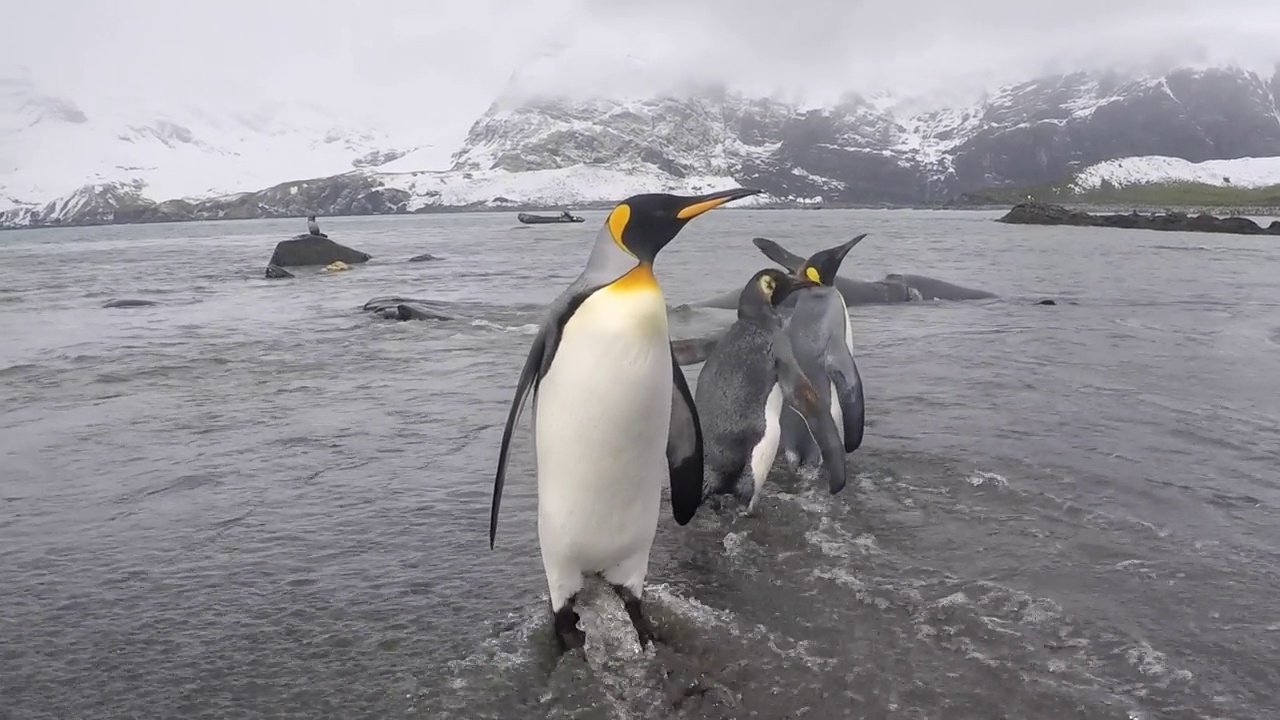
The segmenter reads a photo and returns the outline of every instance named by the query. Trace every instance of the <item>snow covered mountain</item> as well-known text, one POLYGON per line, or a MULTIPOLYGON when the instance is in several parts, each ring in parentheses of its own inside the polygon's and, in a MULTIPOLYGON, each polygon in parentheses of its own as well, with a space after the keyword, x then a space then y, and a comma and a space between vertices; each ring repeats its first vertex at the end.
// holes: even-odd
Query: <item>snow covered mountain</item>
POLYGON ((27 88, 0 84, 0 149, 0 205, 2 226, 337 214, 416 212, 446 207, 556 206, 607 203, 637 191, 697 192, 731 184, 757 185, 769 193, 761 202, 777 200, 846 203, 931 204, 990 188, 1029 188, 1053 184, 1184 180, 1223 177, 1242 183, 1280 184, 1280 162, 1254 161, 1248 170, 1235 159, 1280 157, 1280 70, 1272 78, 1233 68, 1179 70, 1163 76, 1136 78, 1085 72, 1041 78, 1001 89, 969 106, 914 114, 886 99, 851 98, 832 107, 810 108, 718 90, 640 100, 498 100, 475 122, 447 171, 430 170, 433 150, 404 147, 378 132, 346 129, 301 111, 266 119, 167 115, 141 119, 108 116, 98 123, 70 102, 39 96, 27 88), (75 148, 66 164, 41 164, 50 146, 75 148), (1116 165, 1115 159, 1147 156, 1171 158, 1116 165), (1228 167, 1210 169, 1196 162, 1234 160, 1228 167))
POLYGON ((400 146, 384 133, 344 124, 307 107, 263 107, 253 114, 213 114, 193 108, 177 107, 154 113, 122 101, 109 108, 84 107, 71 100, 41 93, 24 78, 0 78, 0 210, 17 209, 5 215, 11 225, 38 209, 44 223, 60 219, 62 225, 112 222, 116 211, 171 199, 202 199, 258 188, 293 178, 330 176, 357 168, 380 166, 419 148, 400 146))

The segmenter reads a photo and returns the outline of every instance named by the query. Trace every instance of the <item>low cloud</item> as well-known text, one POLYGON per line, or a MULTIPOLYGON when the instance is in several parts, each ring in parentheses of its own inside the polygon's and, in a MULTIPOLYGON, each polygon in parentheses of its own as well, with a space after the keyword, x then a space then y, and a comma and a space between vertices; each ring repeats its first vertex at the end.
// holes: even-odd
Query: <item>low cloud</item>
POLYGON ((1280 6, 1272 0, 1083 0, 1039 4, 1022 0, 929 1, 849 0, 645 0, 387 0, 362 4, 322 0, 220 0, 216 2, 29 0, 6 13, 10 34, 0 48, 0 74, 16 74, 25 67, 43 91, 64 95, 100 111, 151 109, 185 103, 207 108, 260 108, 264 103, 309 101, 337 115, 456 135, 500 92, 636 95, 693 84, 722 83, 755 92, 787 93, 825 101, 847 91, 929 95, 970 93, 1052 71, 1113 67, 1126 70, 1158 70, 1184 64, 1237 64, 1268 71, 1280 57, 1280 6))

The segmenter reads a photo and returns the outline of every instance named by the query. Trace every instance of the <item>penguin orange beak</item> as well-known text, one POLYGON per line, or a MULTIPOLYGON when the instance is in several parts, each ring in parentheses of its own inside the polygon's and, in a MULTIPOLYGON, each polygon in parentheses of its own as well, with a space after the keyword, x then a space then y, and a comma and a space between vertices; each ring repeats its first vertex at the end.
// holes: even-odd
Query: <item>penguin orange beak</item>
POLYGON ((745 188, 735 188, 690 198, 688 203, 678 211, 677 217, 682 220, 689 220, 717 207, 735 200, 762 193, 761 189, 745 188))

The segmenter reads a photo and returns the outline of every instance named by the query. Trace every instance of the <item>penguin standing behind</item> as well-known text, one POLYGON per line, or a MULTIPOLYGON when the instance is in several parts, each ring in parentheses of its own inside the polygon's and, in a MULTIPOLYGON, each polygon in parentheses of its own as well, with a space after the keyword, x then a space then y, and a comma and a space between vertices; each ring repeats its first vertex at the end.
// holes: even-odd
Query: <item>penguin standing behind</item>
POLYGON ((698 379, 696 401, 703 424, 708 482, 706 489, 708 495, 733 493, 747 505, 746 513, 752 513, 759 500, 762 486, 773 464, 779 444, 783 404, 792 409, 820 441, 832 495, 845 487, 845 457, 839 432, 811 382, 800 369, 775 306, 792 293, 814 283, 806 279, 796 279, 777 269, 767 269, 757 272, 740 292, 737 319, 709 355, 698 379))
POLYGON ((309 235, 317 236, 323 238, 327 238, 327 234, 321 233, 315 215, 309 215, 307 219, 308 231, 309 235))
MULTIPOLYGON (((812 284, 788 296, 779 309, 784 318, 785 327, 801 369, 810 378, 840 431, 844 450, 853 453, 862 443, 865 425, 865 408, 862 382, 853 357, 852 328, 845 300, 834 284, 839 267, 849 251, 865 237, 864 233, 843 244, 817 252, 807 260, 802 260, 767 238, 754 238, 753 242, 764 254, 812 284)), ((794 412, 783 414, 781 447, 789 466, 811 474, 816 472, 825 455, 803 419, 794 412)))
POLYGON ((528 394, 533 393, 538 501, 538 536, 549 592, 555 633, 561 653, 586 642, 573 606, 586 574, 601 574, 622 599, 643 646, 653 639, 653 629, 640 608, 647 566, 659 516, 662 483, 669 477, 673 516, 679 525, 690 522, 702 500, 703 448, 698 412, 669 340, 666 302, 653 274, 653 259, 691 219, 726 203, 761 191, 739 188, 693 197, 646 193, 627 198, 612 210, 597 236, 583 273, 554 301, 534 341, 519 377, 502 438, 495 477, 490 527, 492 549, 512 434, 528 394))

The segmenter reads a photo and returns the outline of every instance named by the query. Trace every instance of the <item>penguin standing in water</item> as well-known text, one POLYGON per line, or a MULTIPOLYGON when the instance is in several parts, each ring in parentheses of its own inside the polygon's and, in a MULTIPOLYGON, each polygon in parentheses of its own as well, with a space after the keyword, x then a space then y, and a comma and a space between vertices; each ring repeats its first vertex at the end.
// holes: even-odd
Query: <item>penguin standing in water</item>
POLYGON ((554 301, 534 341, 520 375, 503 434, 495 477, 490 527, 492 549, 512 434, 528 395, 533 394, 538 502, 538 536, 560 652, 583 646, 585 638, 573 606, 586 574, 601 574, 622 599, 643 647, 653 639, 653 628, 642 612, 641 603, 649 556, 659 516, 662 483, 669 477, 673 516, 680 526, 690 522, 702 500, 703 444, 697 409, 670 342, 665 299, 652 271, 655 257, 691 219, 726 203, 761 192, 753 189, 739 188, 697 196, 642 194, 627 198, 613 209, 599 232, 583 273, 554 301))
POLYGON ((315 215, 309 215, 307 221, 308 231, 310 235, 323 238, 327 238, 326 234, 320 232, 315 215))
MULTIPOLYGON (((837 273, 847 253, 865 237, 864 233, 843 244, 817 252, 805 261, 765 238, 754 238, 753 242, 766 256, 795 273, 796 277, 809 280, 811 285, 789 295, 779 309, 785 320, 786 331, 801 368, 814 385, 840 431, 844 449, 848 454, 857 450, 863 440, 865 424, 865 408, 862 382, 853 357, 852 328, 845 299, 834 285, 837 273)), ((812 425, 793 411, 783 415, 781 445, 784 456, 792 467, 812 473, 826 457, 811 431, 812 425)))
POLYGON ((836 494, 846 485, 845 456, 839 432, 815 388, 801 370, 775 306, 813 282, 805 278, 796 279, 777 269, 767 269, 757 272, 740 292, 738 318, 709 355, 697 381, 696 401, 703 424, 708 482, 706 489, 708 496, 731 493, 747 504, 746 513, 751 515, 760 498, 762 486, 773 464, 779 443, 784 402, 821 442, 823 462, 828 472, 830 493, 836 494))

